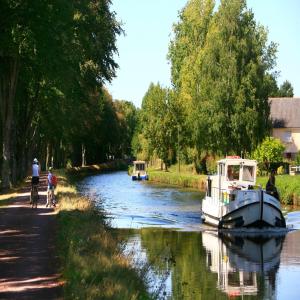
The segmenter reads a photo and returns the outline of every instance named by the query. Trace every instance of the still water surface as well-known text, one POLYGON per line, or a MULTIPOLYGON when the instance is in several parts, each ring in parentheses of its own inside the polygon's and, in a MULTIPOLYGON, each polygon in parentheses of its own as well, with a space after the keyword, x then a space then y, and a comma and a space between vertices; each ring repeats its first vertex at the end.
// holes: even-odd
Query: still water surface
POLYGON ((146 271, 151 293, 162 299, 227 299, 231 297, 238 299, 300 299, 300 229, 300 211, 292 211, 286 214, 288 227, 294 228, 287 233, 283 232, 271 231, 263 235, 252 232, 218 234, 216 230, 201 223, 200 214, 200 208, 202 193, 141 182, 132 182, 130 177, 124 171, 88 177, 79 183, 80 190, 94 200, 99 209, 103 209, 111 220, 112 227, 119 228, 119 233, 126 242, 124 251, 133 257, 133 265, 149 265, 146 271))

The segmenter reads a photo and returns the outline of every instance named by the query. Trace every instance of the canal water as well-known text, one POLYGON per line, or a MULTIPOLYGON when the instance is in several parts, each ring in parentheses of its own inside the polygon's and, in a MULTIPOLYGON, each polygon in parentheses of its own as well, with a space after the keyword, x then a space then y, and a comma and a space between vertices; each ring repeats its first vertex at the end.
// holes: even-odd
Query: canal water
POLYGON ((141 182, 132 182, 126 172, 116 172, 88 177, 79 183, 80 191, 94 200, 99 209, 104 210, 109 219, 112 226, 118 229, 118 233, 124 241, 124 253, 128 254, 134 265, 142 269, 148 281, 150 292, 160 299, 227 299, 232 297, 238 299, 300 299, 300 211, 292 210, 285 211, 289 232, 273 230, 262 234, 249 230, 241 232, 219 233, 213 228, 201 223, 200 208, 203 193, 141 182))

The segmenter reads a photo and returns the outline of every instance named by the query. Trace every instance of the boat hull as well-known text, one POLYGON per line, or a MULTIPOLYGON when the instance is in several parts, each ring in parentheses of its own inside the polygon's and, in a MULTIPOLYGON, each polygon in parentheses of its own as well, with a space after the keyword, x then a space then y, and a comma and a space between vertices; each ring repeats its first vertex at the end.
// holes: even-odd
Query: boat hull
POLYGON ((205 198, 202 205, 202 216, 204 222, 217 227, 227 229, 243 227, 256 227, 260 228, 265 227, 281 227, 285 228, 286 226, 285 220, 280 209, 280 205, 277 199, 264 193, 255 200, 249 201, 242 205, 221 205, 214 200, 205 198))
POLYGON ((132 175, 132 179, 133 181, 140 180, 148 180, 148 175, 142 175, 138 176, 136 175, 132 175))

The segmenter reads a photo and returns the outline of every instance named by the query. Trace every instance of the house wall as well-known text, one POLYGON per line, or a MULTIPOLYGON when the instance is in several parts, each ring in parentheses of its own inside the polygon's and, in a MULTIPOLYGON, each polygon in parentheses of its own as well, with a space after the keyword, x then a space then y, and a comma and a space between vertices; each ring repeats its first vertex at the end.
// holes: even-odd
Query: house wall
POLYGON ((296 153, 300 151, 300 128, 273 128, 273 134, 272 132, 273 137, 280 139, 285 146, 286 147, 285 152, 286 153, 291 153, 293 159, 296 154, 296 153), (290 140, 288 139, 289 133, 290 131, 290 136, 290 140))

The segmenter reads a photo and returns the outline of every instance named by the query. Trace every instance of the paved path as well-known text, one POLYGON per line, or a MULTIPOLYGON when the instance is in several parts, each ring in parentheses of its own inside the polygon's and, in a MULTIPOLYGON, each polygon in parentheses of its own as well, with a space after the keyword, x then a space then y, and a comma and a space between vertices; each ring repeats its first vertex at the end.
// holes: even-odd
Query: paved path
POLYGON ((30 182, 27 182, 26 187, 18 193, 18 196, 10 201, 8 206, 0 206, 0 299, 62 299, 62 283, 58 269, 58 261, 57 254, 54 248, 54 241, 56 232, 55 211, 51 208, 45 208, 46 200, 46 175, 43 175, 40 180, 40 197, 37 209, 32 209, 29 203, 29 198, 30 182))

